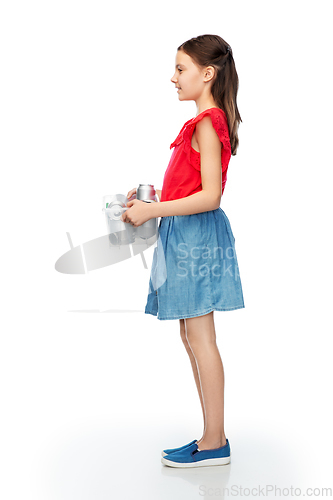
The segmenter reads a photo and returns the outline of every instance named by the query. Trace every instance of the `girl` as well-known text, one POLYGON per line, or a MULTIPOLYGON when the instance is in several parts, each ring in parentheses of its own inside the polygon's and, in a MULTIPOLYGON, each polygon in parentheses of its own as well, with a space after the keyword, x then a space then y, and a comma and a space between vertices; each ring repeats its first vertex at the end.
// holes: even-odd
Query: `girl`
MULTIPOLYGON (((162 464, 174 467, 195 467, 230 463, 230 445, 224 430, 224 373, 222 361, 217 347, 213 313, 217 311, 224 311, 245 308, 235 248, 235 241, 229 221, 220 204, 227 178, 227 169, 231 155, 236 155, 238 140, 237 130, 241 120, 236 101, 238 86, 238 78, 231 48, 221 37, 214 35, 202 35, 187 41, 177 48, 175 72, 171 79, 177 90, 179 101, 194 100, 197 108, 197 116, 186 122, 170 148, 174 148, 163 182, 162 190, 157 192, 160 202, 148 203, 135 199, 128 202, 128 208, 121 219, 137 227, 152 218, 160 217, 158 245, 154 252, 148 295, 145 313, 157 316, 161 320, 179 319, 181 337, 190 359, 203 412, 204 426, 203 437, 179 448, 162 450, 162 464)), ((128 199, 137 192, 134 188, 127 195, 128 199)))

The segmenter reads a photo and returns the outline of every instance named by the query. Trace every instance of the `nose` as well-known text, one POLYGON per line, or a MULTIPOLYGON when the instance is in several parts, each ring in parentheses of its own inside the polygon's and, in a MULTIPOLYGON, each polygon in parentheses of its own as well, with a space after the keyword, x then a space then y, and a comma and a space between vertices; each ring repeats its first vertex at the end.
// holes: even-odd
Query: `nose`
POLYGON ((177 83, 177 79, 175 78, 175 74, 174 74, 171 79, 172 84, 173 83, 177 83))

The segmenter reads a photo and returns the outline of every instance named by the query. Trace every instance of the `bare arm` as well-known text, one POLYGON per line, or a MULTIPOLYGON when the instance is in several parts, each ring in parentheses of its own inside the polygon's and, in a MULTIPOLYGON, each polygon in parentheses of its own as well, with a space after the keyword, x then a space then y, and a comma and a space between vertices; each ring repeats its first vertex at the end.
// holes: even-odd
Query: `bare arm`
POLYGON ((158 196, 159 200, 161 200, 161 194, 162 190, 155 189, 156 192, 158 196))
POLYGON ((206 115, 196 126, 196 136, 199 146, 201 161, 201 169, 202 191, 181 199, 151 204, 152 217, 163 217, 177 215, 188 215, 217 209, 220 206, 222 189, 221 142, 212 124, 210 117, 206 115))

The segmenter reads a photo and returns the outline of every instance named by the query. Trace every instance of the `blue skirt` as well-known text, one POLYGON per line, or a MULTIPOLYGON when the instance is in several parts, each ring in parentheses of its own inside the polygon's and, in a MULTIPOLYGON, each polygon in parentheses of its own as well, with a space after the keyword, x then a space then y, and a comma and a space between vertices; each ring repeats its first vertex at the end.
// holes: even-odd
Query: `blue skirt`
POLYGON ((225 311, 244 308, 243 294, 235 247, 235 241, 229 221, 221 207, 215 210, 195 214, 178 216, 169 216, 161 218, 158 230, 157 244, 154 251, 145 313, 154 315, 160 320, 169 320, 189 318, 205 315, 213 311, 225 311))

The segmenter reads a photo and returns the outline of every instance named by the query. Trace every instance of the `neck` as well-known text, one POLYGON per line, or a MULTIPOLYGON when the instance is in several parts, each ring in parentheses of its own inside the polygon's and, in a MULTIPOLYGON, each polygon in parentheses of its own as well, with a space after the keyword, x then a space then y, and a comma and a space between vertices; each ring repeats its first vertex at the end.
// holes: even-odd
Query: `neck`
POLYGON ((218 107, 211 94, 210 92, 209 95, 205 95, 205 91, 195 102, 196 102, 197 111, 197 115, 196 116, 201 113, 207 109, 214 107, 218 107))

